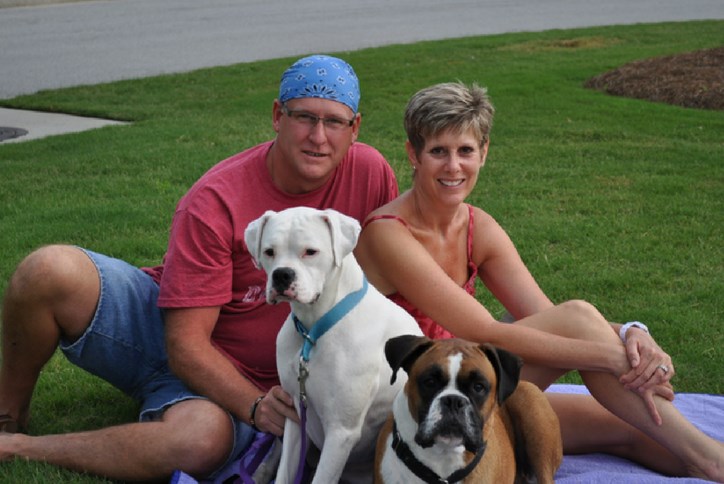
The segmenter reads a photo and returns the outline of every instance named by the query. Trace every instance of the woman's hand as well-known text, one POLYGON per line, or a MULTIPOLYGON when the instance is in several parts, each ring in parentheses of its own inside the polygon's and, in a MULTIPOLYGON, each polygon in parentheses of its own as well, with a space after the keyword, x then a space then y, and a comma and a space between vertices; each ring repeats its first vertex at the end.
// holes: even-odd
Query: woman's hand
POLYGON ((655 396, 657 395, 670 401, 673 401, 674 397, 674 393, 672 385, 668 382, 664 382, 645 389, 642 387, 638 390, 639 394, 643 400, 652 419, 659 427, 662 423, 662 419, 655 404, 655 396))
POLYGON ((662 420, 655 405, 655 395, 673 401, 675 395, 673 386, 669 383, 675 372, 670 356, 664 352, 647 332, 636 329, 628 332, 625 347, 631 369, 620 377, 620 381, 626 389, 637 392, 641 396, 652 419, 658 425, 662 425, 662 420))
POLYGON ((626 348, 631 370, 620 377, 620 381, 628 390, 639 391, 651 389, 656 385, 668 383, 675 374, 675 370, 670 356, 664 352, 648 333, 637 329, 629 331, 627 335, 626 348))
POLYGON ((294 405, 293 398, 282 389, 281 386, 273 386, 257 406, 254 417, 256 426, 259 430, 273 434, 277 436, 282 436, 284 430, 285 422, 287 418, 300 422, 294 405))

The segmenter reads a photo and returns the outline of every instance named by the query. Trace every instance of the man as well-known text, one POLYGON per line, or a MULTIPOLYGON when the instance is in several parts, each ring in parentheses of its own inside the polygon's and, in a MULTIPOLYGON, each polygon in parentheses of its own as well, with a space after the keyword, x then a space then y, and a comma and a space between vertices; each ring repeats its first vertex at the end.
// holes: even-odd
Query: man
POLYGON ((298 60, 282 76, 279 98, 274 101, 272 121, 276 138, 224 160, 208 171, 179 202, 172 224, 168 249, 161 267, 138 269, 118 260, 72 246, 48 246, 31 253, 18 267, 10 281, 4 301, 3 322, 3 362, 0 371, 0 431, 22 431, 27 427, 30 401, 39 372, 59 345, 70 361, 108 381, 141 402, 140 422, 88 432, 47 436, 28 436, 21 433, 0 435, 0 460, 17 456, 123 480, 146 480, 168 477, 176 468, 196 476, 211 476, 250 445, 254 428, 281 436, 285 418, 297 418, 290 398, 279 386, 275 364, 275 337, 289 310, 288 305, 270 306, 264 300, 265 273, 254 268, 242 237, 247 224, 267 210, 279 210, 298 205, 336 209, 361 221, 374 209, 398 196, 394 173, 379 152, 357 141, 361 120, 358 110, 359 84, 353 69, 344 61, 326 56, 311 56, 298 60))

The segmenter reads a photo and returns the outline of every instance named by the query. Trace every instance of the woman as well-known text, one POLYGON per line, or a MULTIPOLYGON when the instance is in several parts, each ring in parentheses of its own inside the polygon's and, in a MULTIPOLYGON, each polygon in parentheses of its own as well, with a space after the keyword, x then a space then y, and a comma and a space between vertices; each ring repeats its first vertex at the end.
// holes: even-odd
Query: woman
POLYGON ((670 357, 658 347, 641 323, 611 324, 592 306, 580 300, 554 305, 536 284, 504 230, 484 210, 463 203, 474 187, 487 154, 493 109, 483 88, 448 82, 422 90, 412 97, 405 112, 406 148, 414 174, 412 188, 368 217, 355 253, 370 281, 383 293, 410 311, 430 338, 455 336, 504 348, 524 358, 522 377, 545 389, 569 370, 577 369, 593 397, 580 395, 547 394, 560 420, 565 453, 605 452, 626 457, 664 474, 689 475, 724 482, 724 445, 705 435, 688 422, 673 406, 673 390, 669 382, 674 373, 670 357), (474 298, 474 281, 477 276, 517 321, 513 324, 501 324, 474 298))

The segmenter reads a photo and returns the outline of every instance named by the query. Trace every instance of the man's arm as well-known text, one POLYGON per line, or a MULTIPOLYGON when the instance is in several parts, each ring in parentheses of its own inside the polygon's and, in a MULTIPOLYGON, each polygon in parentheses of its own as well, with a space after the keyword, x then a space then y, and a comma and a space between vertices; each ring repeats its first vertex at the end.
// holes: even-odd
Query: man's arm
MULTIPOLYGON (((250 411, 255 400, 264 393, 240 373, 228 358, 223 355, 211 342, 211 335, 219 315, 220 307, 211 307, 172 309, 166 309, 166 341, 170 367, 179 378, 195 391, 209 398, 245 422, 250 422, 250 411)), ((255 414, 256 427, 281 436, 285 418, 297 418, 291 398, 278 387, 273 387, 257 407, 255 414)), ((272 346, 268 351, 276 351, 272 346)))

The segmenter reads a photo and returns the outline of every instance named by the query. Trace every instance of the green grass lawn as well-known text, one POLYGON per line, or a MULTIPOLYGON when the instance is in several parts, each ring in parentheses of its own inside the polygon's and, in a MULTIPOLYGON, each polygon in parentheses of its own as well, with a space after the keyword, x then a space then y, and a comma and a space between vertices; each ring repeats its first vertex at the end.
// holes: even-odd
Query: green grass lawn
MULTIPOLYGON (((485 36, 336 53, 353 64, 361 80, 362 140, 379 148, 394 167, 402 189, 409 187, 410 177, 403 146, 402 114, 408 98, 418 89, 437 82, 460 80, 487 86, 497 110, 488 160, 471 201, 493 214, 509 232, 543 290, 556 302, 577 298, 591 301, 612 321, 642 320, 648 325, 656 339, 672 356, 678 372, 674 381, 677 391, 724 393, 724 343, 722 332, 724 253, 722 249, 724 218, 724 114, 610 96, 581 87, 588 78, 631 61, 724 45, 724 21, 702 21, 485 36)), ((74 243, 141 265, 158 263, 163 255, 174 205, 193 182, 217 161, 274 136, 269 116, 281 74, 294 59, 287 58, 166 76, 44 92, 0 102, 7 107, 46 110, 132 121, 129 125, 0 146, 0 292, 4 290, 15 265, 32 249, 47 243, 74 243)), ((135 419, 136 405, 111 387, 73 367, 57 354, 42 374, 32 408, 31 434, 89 429, 135 419)), ((99 480, 41 465, 19 461, 0 464, 0 482, 95 482, 99 480)), ((480 290, 480 299, 497 313, 502 309, 480 290)))

